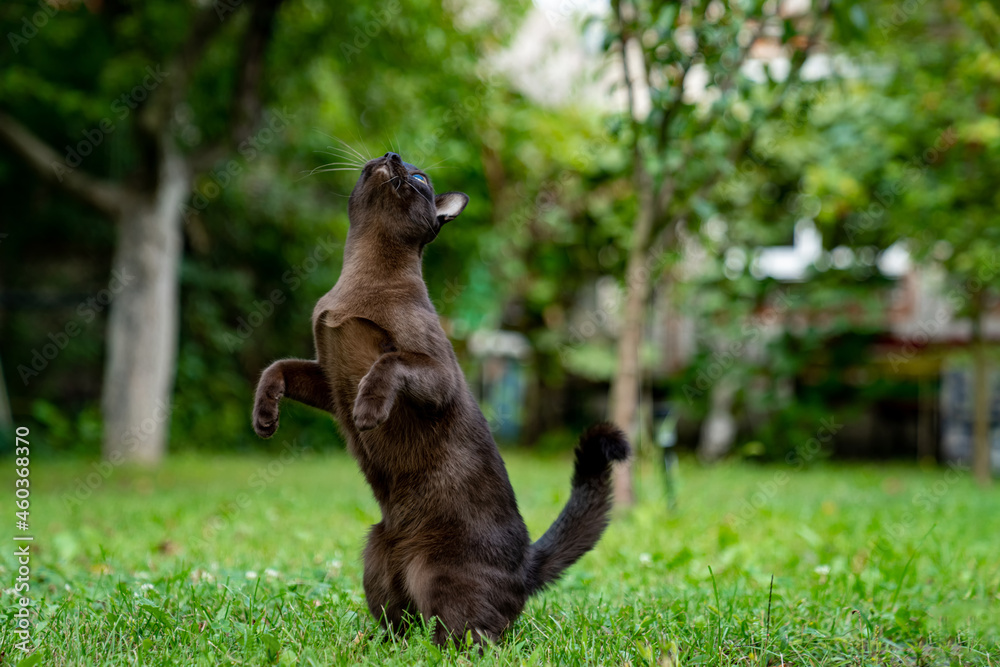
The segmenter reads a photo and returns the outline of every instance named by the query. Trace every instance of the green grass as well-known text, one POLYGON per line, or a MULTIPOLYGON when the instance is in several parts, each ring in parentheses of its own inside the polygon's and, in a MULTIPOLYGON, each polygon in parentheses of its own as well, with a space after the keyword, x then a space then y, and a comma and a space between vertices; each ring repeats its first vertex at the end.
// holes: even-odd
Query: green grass
MULTIPOLYGON (((643 466, 637 507, 616 517, 601 543, 557 584, 532 600, 504 641, 480 655, 433 647, 424 628, 401 640, 384 637, 366 611, 359 555, 368 525, 378 520, 378 511, 353 462, 345 455, 293 455, 282 464, 275 458, 180 457, 155 472, 115 470, 104 480, 92 463, 33 461, 31 522, 35 540, 30 593, 38 606, 33 628, 41 665, 319 665, 338 664, 767 665, 1000 665, 1000 493, 977 489, 966 476, 901 467, 826 467, 812 470, 734 465, 709 468, 682 461, 678 508, 668 513, 658 468, 643 466), (89 474, 100 485, 80 504, 64 502, 89 474)), ((569 494, 570 459, 542 459, 505 452, 522 511, 535 538, 548 526, 569 494)), ((26 656, 13 647, 14 596, 7 589, 0 600, 0 663, 16 664, 26 656)), ((0 497, 5 506, 0 586, 13 586, 13 493, 0 497)), ((13 460, 7 459, 0 475, 5 489, 12 489, 13 460)))

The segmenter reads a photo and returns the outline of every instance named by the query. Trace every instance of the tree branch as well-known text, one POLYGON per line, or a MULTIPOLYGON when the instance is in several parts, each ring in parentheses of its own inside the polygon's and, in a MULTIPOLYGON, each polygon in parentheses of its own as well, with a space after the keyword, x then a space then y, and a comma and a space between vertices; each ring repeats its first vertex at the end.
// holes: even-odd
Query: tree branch
POLYGON ((243 36, 235 85, 230 107, 230 131, 228 137, 201 149, 192 158, 192 164, 196 170, 209 167, 249 137, 260 123, 263 109, 261 92, 267 47, 273 34, 277 12, 284 0, 258 0, 253 4, 249 23, 243 36))
POLYGON ((116 184, 96 178, 76 168, 70 167, 54 150, 18 121, 6 114, 0 112, 0 142, 4 143, 21 158, 44 180, 59 187, 81 201, 91 206, 109 217, 113 217, 120 212, 128 191, 116 184))
POLYGON ((167 126, 177 105, 186 97, 190 82, 205 52, 218 32, 222 29, 224 22, 217 11, 215 3, 210 3, 207 7, 199 12, 194 19, 188 38, 175 57, 165 69, 168 77, 164 83, 156 89, 139 113, 139 126, 146 132, 154 136, 160 135, 167 126))
POLYGON ((676 115, 683 103, 683 88, 691 66, 691 59, 684 59, 681 72, 676 85, 677 91, 677 96, 664 111, 658 130, 657 147, 657 152, 662 153, 667 144, 668 132, 670 124, 676 115))
POLYGON ((758 24, 747 44, 740 50, 736 62, 722 81, 717 84, 719 88, 724 94, 732 86, 733 82, 746 62, 753 47, 762 36, 768 20, 768 16, 762 15, 759 20, 758 24))
MULTIPOLYGON (((782 106, 789 90, 800 81, 802 67, 813 49, 817 45, 823 25, 822 20, 829 8, 829 3, 820 4, 820 10, 816 15, 816 23, 808 36, 806 45, 794 57, 790 58, 790 70, 773 102, 765 111, 763 116, 736 145, 728 158, 728 162, 734 163, 752 146, 761 125, 775 116, 782 106)), ((722 170, 715 170, 686 201, 685 207, 680 211, 676 212, 673 218, 687 217, 691 212, 691 202, 697 198, 704 197, 724 175, 722 170)), ((692 156, 689 150, 685 161, 692 156)), ((660 210, 661 214, 666 211, 665 207, 660 210)))
POLYGON ((249 25, 245 34, 238 73, 239 78, 232 102, 231 114, 232 122, 231 142, 237 144, 247 138, 259 123, 262 111, 262 104, 260 90, 263 79, 264 63, 267 46, 273 33, 276 14, 283 0, 259 0, 254 6, 249 25))
POLYGON ((619 38, 621 45, 622 68, 627 97, 627 107, 630 125, 633 132, 633 149, 635 156, 639 155, 640 124, 636 118, 635 103, 635 82, 628 63, 628 42, 632 37, 626 25, 620 0, 614 0, 613 5, 619 28, 619 38))

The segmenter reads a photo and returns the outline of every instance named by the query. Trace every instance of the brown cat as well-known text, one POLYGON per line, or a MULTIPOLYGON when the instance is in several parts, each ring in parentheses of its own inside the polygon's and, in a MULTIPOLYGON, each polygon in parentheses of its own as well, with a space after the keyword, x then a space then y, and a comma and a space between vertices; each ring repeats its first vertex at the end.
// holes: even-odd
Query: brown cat
POLYGON ((457 640, 471 631, 474 642, 497 639, 522 610, 528 596, 552 582, 596 543, 609 521, 611 463, 627 458, 630 448, 620 429, 607 423, 593 426, 579 439, 570 499, 557 520, 537 542, 531 543, 502 461, 486 421, 471 394, 427 292, 421 270, 422 250, 469 203, 467 195, 451 191, 436 196, 427 175, 392 152, 366 163, 349 200, 349 225, 342 272, 336 285, 316 305, 312 318, 317 361, 290 359, 275 362, 264 371, 256 391, 253 424, 260 437, 269 438, 277 429, 282 396, 333 413, 381 508, 382 520, 372 528, 364 555, 364 586, 370 613, 393 630, 402 631, 411 613, 438 619, 435 641, 457 640))

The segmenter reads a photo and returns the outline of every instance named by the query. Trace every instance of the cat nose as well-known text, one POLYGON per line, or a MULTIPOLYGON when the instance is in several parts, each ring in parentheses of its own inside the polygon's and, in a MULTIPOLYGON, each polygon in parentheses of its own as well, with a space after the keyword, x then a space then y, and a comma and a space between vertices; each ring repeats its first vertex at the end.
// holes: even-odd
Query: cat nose
POLYGON ((397 162, 402 162, 401 157, 397 153, 393 152, 387 152, 384 157, 392 161, 397 162))

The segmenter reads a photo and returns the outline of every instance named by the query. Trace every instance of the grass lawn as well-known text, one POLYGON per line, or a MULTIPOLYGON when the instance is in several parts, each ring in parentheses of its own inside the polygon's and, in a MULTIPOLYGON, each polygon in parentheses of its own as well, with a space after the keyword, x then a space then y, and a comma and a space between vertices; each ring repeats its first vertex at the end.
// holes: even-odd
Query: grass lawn
MULTIPOLYGON (((682 460, 677 510, 668 513, 659 469, 646 463, 640 477, 638 506, 616 517, 601 543, 552 588, 532 600, 505 640, 480 656, 433 647, 424 628, 403 639, 387 639, 368 615, 361 583, 360 552, 368 526, 380 517, 354 462, 345 455, 287 454, 284 462, 275 457, 178 457, 156 472, 114 470, 105 480, 94 464, 33 460, 31 531, 34 536, 30 594, 37 604, 32 641, 40 648, 25 664, 52 665, 396 665, 458 663, 583 665, 1000 665, 1000 491, 979 491, 964 473, 868 465, 795 471, 786 466, 729 465, 707 469, 682 460)), ((569 495, 570 460, 505 452, 512 480, 533 538, 547 527, 569 495)), ((26 655, 15 647, 13 460, 7 459, 0 474, 8 511, 0 535, 7 545, 0 556, 0 663, 17 665, 26 655)))

